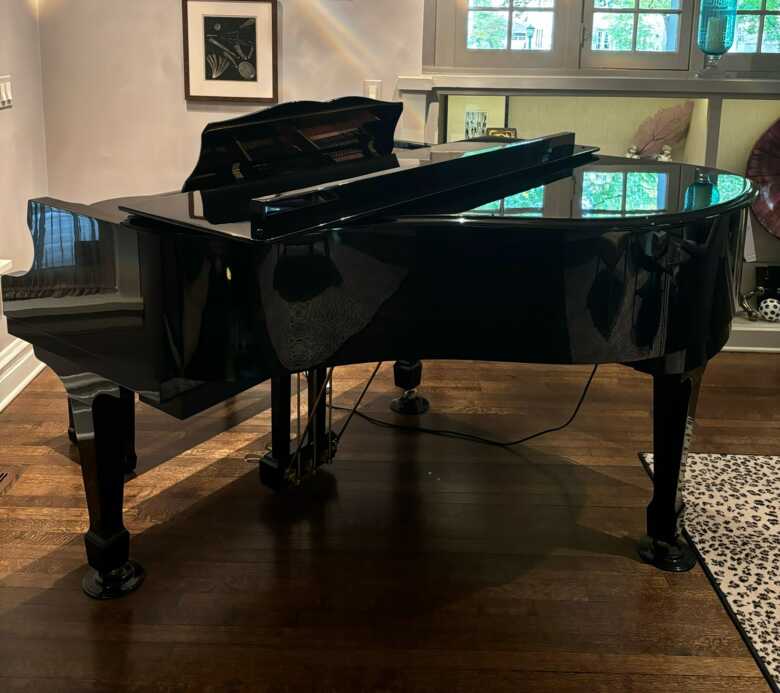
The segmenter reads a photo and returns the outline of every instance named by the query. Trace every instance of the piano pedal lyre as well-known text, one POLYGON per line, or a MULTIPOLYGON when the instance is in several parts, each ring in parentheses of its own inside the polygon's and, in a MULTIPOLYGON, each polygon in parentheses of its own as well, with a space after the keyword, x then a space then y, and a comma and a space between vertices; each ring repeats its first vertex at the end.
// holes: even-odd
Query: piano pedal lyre
POLYGON ((270 450, 264 456, 248 455, 245 461, 259 463, 261 483, 277 491, 299 486, 317 473, 320 467, 333 462, 337 451, 338 437, 332 429, 332 381, 333 369, 318 368, 307 373, 308 409, 305 425, 301 426, 301 374, 296 374, 296 393, 295 397, 296 415, 296 435, 292 439, 290 413, 291 397, 290 376, 273 377, 272 382, 272 439, 270 450))

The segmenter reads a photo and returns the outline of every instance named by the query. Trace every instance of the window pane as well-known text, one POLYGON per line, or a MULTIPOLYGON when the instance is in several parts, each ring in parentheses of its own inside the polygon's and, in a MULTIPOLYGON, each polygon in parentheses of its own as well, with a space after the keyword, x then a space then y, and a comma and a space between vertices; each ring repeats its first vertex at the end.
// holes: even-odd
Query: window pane
POLYGON ((583 177, 583 186, 581 207, 583 211, 599 210, 604 211, 621 211, 624 181, 623 173, 609 172, 584 172, 583 177))
POLYGON ((681 0, 640 0, 639 5, 640 9, 667 10, 677 10, 681 9, 681 0))
POLYGON ((618 9, 635 8, 635 0, 594 0, 594 8, 607 8, 618 9))
POLYGON ((544 201, 544 186, 540 186, 505 198, 505 209, 508 211, 514 209, 524 209, 535 208, 542 209, 544 201))
POLYGON ((468 21, 468 31, 467 48, 472 49, 506 49, 508 40, 509 12, 493 11, 470 11, 468 21))
POLYGON ((638 20, 636 50, 641 51, 666 52, 675 52, 678 47, 679 23, 680 16, 676 14, 640 14, 638 20))
POLYGON ((634 13, 593 13, 593 24, 592 50, 597 51, 632 51, 632 41, 634 13))
POLYGON ((667 178, 666 174, 644 172, 642 173, 631 173, 627 174, 626 205, 626 211, 654 211, 664 209, 666 205, 666 198, 667 178))
POLYGON ((762 0, 738 0, 737 5, 737 10, 760 10, 761 6, 762 0))
POLYGON ((474 8, 488 7, 499 8, 509 8, 509 0, 470 0, 469 7, 474 8))
POLYGON ((513 5, 516 7, 527 7, 546 8, 550 8, 554 7, 554 0, 514 0, 513 5))
POLYGON ((732 47, 728 52, 735 53, 755 53, 758 47, 759 19, 758 15, 738 15, 735 30, 735 39, 732 47))
POLYGON ((554 12, 540 12, 514 12, 513 16, 511 49, 516 50, 550 50, 552 47, 554 12))
POLYGON ((492 215, 500 213, 501 203, 500 199, 481 206, 473 209, 470 213, 473 214, 481 214, 492 215))
POLYGON ((768 15, 765 18, 761 49, 762 53, 780 53, 780 16, 768 15))
POLYGON ((780 0, 766 0, 766 9, 770 11, 780 11, 780 0))

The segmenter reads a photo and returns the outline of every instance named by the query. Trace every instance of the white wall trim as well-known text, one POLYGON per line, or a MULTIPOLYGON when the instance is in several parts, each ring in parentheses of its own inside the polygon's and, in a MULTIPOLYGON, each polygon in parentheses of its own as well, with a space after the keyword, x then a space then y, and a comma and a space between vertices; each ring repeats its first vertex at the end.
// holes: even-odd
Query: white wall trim
POLYGON ((44 366, 35 356, 32 345, 16 338, 0 354, 0 413, 17 396, 21 393, 28 384, 43 370, 44 366))
MULTIPOLYGON (((5 340, 0 341, 0 412, 43 370, 44 366, 35 356, 32 345, 14 337, 3 349, 2 344, 5 340)), ((2 299, 0 293, 0 339, 6 335, 5 320, 2 310, 2 299)), ((0 259, 0 276, 11 271, 12 261, 0 259)))

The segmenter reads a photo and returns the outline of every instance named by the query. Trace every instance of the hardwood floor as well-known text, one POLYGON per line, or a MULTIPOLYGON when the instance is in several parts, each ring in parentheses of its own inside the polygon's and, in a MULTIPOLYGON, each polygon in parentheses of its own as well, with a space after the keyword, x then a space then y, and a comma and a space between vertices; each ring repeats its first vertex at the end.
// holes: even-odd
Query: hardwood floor
MULTIPOLYGON (((0 498, 0 691, 585 691, 750 692, 769 689, 699 567, 681 576, 661 573, 637 561, 635 545, 642 532, 650 485, 635 453, 650 449, 650 379, 621 367, 602 367, 578 419, 569 428, 511 452, 465 442, 384 430, 355 418, 334 466, 304 490, 277 497, 259 485, 257 471, 242 460, 247 451, 265 449, 270 428, 268 388, 260 387, 182 424, 144 405, 137 405, 139 474, 126 485, 126 522, 134 536, 132 554, 149 570, 146 584, 133 597, 110 603, 91 602, 80 593, 86 515, 75 449, 67 442, 65 393, 54 375, 46 370, 0 417, 0 466, 20 476, 0 498)), ((492 437, 516 438, 567 419, 590 369, 427 361, 423 389, 433 405, 424 425, 465 430, 492 437)), ((695 450, 712 452, 779 453, 778 356, 723 354, 714 361, 704 382, 695 450)), ((366 399, 364 410, 391 421, 392 369, 386 365, 366 399)), ((336 403, 350 404, 372 367, 368 365, 337 370, 336 403)))

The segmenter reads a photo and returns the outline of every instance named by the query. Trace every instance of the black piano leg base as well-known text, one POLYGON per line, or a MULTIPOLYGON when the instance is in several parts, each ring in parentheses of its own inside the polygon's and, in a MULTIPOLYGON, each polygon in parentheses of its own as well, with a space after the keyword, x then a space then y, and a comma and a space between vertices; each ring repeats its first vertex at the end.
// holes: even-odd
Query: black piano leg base
POLYGON ((145 577, 145 572, 142 566, 134 561, 128 560, 122 567, 102 574, 93 568, 89 569, 82 579, 82 589, 87 596, 99 600, 107 600, 120 598, 133 592, 141 586, 145 577))
POLYGON ((412 389, 404 392, 402 396, 391 401, 390 408, 396 413, 403 415, 420 415, 426 413, 430 407, 429 401, 424 397, 417 395, 416 390, 412 389))
POLYGON ((685 540, 679 537, 672 543, 646 536, 640 542, 638 551, 640 558, 645 562, 661 570, 669 572, 686 572, 692 569, 697 563, 695 552, 685 540))
POLYGON ((419 360, 415 361, 407 361, 401 360, 394 364, 394 384, 403 390, 402 396, 391 401, 390 409, 396 413, 403 415, 421 415, 428 411, 430 407, 428 400, 418 395, 416 389, 420 385, 422 377, 422 364, 419 360))

